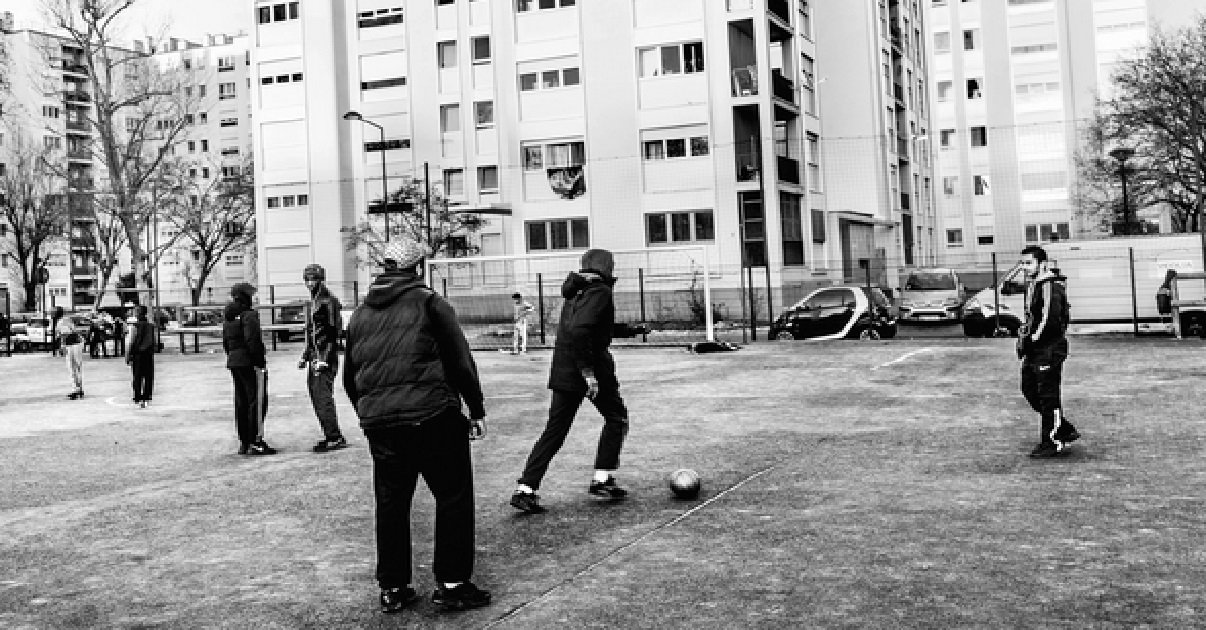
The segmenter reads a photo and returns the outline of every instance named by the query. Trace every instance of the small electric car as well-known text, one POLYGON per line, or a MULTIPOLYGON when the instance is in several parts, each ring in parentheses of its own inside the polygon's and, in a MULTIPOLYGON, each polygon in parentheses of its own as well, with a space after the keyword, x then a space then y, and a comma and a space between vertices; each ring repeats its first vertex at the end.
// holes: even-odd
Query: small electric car
POLYGON ((782 340, 825 339, 889 339, 897 334, 897 322, 892 313, 890 301, 878 287, 840 285, 819 288, 785 311, 771 324, 768 338, 782 340))

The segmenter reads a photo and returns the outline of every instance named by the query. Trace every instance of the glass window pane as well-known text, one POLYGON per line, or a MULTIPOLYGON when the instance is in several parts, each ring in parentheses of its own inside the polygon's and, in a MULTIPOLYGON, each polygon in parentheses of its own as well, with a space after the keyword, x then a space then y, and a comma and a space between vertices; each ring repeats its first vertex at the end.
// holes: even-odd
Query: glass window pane
POLYGON ((666 141, 666 152, 668 158, 682 157, 686 157, 686 143, 685 139, 670 139, 666 141))
POLYGON ((484 101, 475 103, 475 111, 476 121, 478 126, 484 126, 493 125, 494 121, 493 112, 493 101, 484 101))
POLYGON ((689 242, 691 238, 690 220, 691 216, 690 213, 671 213, 671 237, 674 242, 689 242))
POLYGON ((460 131, 460 118, 458 105, 446 105, 441 107, 441 123, 443 133, 460 131))
POLYGON ((543 222, 531 222, 527 224, 528 230, 528 247, 529 251, 544 250, 548 249, 546 233, 546 224, 543 222))
POLYGON ((441 42, 437 43, 439 63, 439 68, 453 68, 457 66, 457 53, 455 40, 447 42, 441 42))
POLYGON ((570 143, 570 165, 583 165, 585 162, 584 149, 585 143, 581 142, 570 143))
POLYGON ((709 154, 709 142, 708 137, 705 136, 701 137, 691 137, 691 156, 704 156, 709 154))
POLYGON ((525 170, 538 170, 543 168, 543 155, 541 146, 528 146, 524 148, 524 160, 525 170))
POLYGON ((537 89, 537 74, 535 73, 520 74, 520 87, 521 91, 531 91, 537 89))
POLYGON ((691 73, 702 72, 704 68, 703 46, 701 42, 694 42, 683 45, 683 50, 686 72, 691 73))
POLYGON ((664 214, 650 214, 646 216, 647 238, 649 243, 663 243, 667 242, 666 218, 664 214))
POLYGON ((587 248, 590 246, 589 235, 589 222, 585 219, 575 219, 570 221, 571 225, 572 246, 575 248, 587 248))
POLYGON ((661 75, 661 69, 659 52, 657 48, 648 48, 639 51, 640 72, 642 77, 651 77, 661 75))
POLYGON ((580 84, 580 69, 575 67, 576 68, 565 68, 563 71, 563 85, 567 86, 578 85, 580 84))
POLYGON ((473 59, 476 61, 481 61, 491 59, 490 39, 487 35, 486 37, 477 37, 472 40, 473 50, 473 59))
POLYGON ((661 47, 661 67, 664 74, 681 74, 680 46, 665 46, 661 47))
POLYGON ((715 239, 714 233, 713 214, 709 211, 695 213, 695 240, 700 241, 710 241, 715 239))
POLYGON ((665 156, 663 142, 660 140, 655 140, 653 141, 646 141, 644 144, 644 156, 646 160, 663 159, 665 156))
POLYGON ((550 230, 550 245, 551 249, 569 249, 569 228, 568 221, 556 221, 549 224, 550 230))
POLYGON ((542 88, 555 88, 560 86, 560 72, 556 70, 542 72, 542 88))

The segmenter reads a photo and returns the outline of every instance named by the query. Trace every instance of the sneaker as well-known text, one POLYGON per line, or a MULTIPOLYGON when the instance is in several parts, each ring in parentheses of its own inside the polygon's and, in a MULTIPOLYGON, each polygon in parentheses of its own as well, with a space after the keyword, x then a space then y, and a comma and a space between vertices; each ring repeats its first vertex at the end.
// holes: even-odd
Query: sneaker
POLYGON ((1063 453, 1063 449, 1052 443, 1044 442, 1041 443, 1032 450, 1029 456, 1032 458, 1050 458, 1059 456, 1063 453))
POLYGON ((478 588, 471 582, 466 581, 453 588, 446 588, 442 584, 438 584, 432 596, 432 602, 442 611, 459 611, 482 607, 491 603, 491 594, 478 588))
POLYGON ((387 613, 395 613, 400 611, 407 607, 418 599, 418 593, 412 588, 408 586, 407 587, 382 589, 380 595, 380 601, 382 612, 387 613))
POLYGON ((261 441, 253 443, 249 445, 247 454, 252 455, 269 455, 276 454, 277 450, 268 445, 267 443, 261 440, 261 441))
POLYGON ((333 440, 327 439, 320 440, 313 448, 313 452, 328 452, 348 447, 348 444, 345 438, 341 437, 333 440))
POLYGON ((618 486, 614 477, 609 477, 606 482, 592 481, 589 487, 588 492, 593 495, 608 499, 617 500, 625 498, 628 494, 626 490, 618 486))
POLYGON ((1081 437, 1079 433, 1076 429, 1072 429, 1065 434, 1056 436, 1056 439, 1061 442, 1066 446, 1077 440, 1081 437))
POLYGON ((76 400, 81 399, 85 396, 82 390, 80 391, 75 391, 67 395, 67 398, 71 400, 76 400))
POLYGON ((547 510, 539 504, 539 496, 534 493, 530 493, 517 491, 513 493, 510 501, 510 505, 528 514, 538 514, 543 513, 547 510))

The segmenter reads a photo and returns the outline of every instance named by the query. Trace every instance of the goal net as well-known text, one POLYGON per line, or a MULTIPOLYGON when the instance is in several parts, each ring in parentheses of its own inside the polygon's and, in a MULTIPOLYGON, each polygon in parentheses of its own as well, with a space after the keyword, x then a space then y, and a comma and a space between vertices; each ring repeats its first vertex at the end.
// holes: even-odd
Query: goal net
MULTIPOLYGON (((562 305, 561 287, 570 272, 578 271, 581 251, 510 256, 428 259, 426 268, 429 285, 451 303, 473 349, 513 348, 515 303, 511 296, 517 292, 534 309, 528 316, 529 347, 553 345, 562 305)), ((615 343, 679 344, 714 339, 711 303, 711 275, 704 247, 676 247, 613 251, 617 281, 613 289, 616 314, 615 343)))

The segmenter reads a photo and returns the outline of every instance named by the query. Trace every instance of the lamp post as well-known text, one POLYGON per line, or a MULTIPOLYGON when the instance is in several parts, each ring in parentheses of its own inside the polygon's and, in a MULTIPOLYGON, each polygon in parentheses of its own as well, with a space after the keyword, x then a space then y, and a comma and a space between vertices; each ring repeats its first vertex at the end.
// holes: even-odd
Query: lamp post
POLYGON ((382 126, 370 120, 364 118, 359 112, 353 111, 349 111, 343 115, 343 120, 358 121, 373 126, 379 131, 380 137, 381 162, 382 176, 382 212, 385 218, 385 239, 388 243, 390 237, 388 193, 386 162, 385 132, 382 126))
POLYGON ((1109 155, 1118 162, 1118 172, 1121 179, 1122 189, 1123 217, 1123 232, 1126 234, 1132 234, 1132 225, 1127 184, 1127 162, 1135 153, 1134 149, 1127 147, 1118 147, 1110 150, 1109 155))

